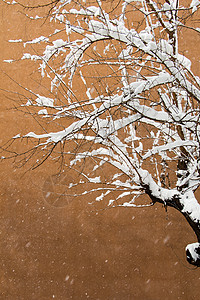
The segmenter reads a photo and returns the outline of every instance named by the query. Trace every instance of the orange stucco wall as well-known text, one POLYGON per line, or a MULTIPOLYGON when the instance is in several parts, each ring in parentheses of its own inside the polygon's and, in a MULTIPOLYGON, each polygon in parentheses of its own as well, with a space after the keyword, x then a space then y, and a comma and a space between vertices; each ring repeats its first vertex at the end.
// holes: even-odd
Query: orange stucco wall
MULTIPOLYGON (((71 201, 62 207, 58 207, 46 202, 43 196, 43 189, 52 189, 51 180, 54 170, 50 163, 34 171, 25 173, 23 169, 16 169, 13 160, 0 162, 0 299, 17 300, 48 300, 52 299, 65 300, 71 299, 114 300, 177 300, 199 299, 200 270, 195 270, 186 263, 184 248, 187 244, 195 241, 195 236, 181 215, 171 209, 167 213, 159 204, 152 208, 136 209, 117 209, 101 211, 97 213, 93 212, 87 204, 80 201, 71 201)), ((28 117, 13 110, 13 102, 7 98, 8 94, 1 89, 17 90, 18 88, 3 72, 23 83, 28 85, 30 70, 19 69, 17 64, 5 64, 2 59, 20 56, 22 49, 9 44, 7 40, 20 37, 28 37, 30 33, 37 33, 38 28, 30 23, 15 7, 7 7, 1 0, 0 5, 0 136, 1 144, 22 130, 32 122, 28 117)), ((196 37, 188 36, 188 41, 183 41, 182 47, 186 47, 190 43, 189 55, 194 63, 198 58, 198 50, 196 37)), ((195 62, 196 72, 200 65, 195 62)))

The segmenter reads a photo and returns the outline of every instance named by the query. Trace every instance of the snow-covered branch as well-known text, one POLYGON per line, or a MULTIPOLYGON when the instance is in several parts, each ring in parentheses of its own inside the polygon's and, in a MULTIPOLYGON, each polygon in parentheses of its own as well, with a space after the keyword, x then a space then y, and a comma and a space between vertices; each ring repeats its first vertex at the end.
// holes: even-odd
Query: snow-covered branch
MULTIPOLYGON (((81 177, 77 184, 88 183, 98 187, 80 191, 79 196, 94 192, 97 202, 107 199, 109 206, 136 206, 136 199, 141 202, 143 193, 149 195, 152 203, 159 202, 166 206, 174 207, 182 213, 194 230, 200 243, 200 208, 194 194, 200 183, 200 127, 199 123, 200 101, 200 78, 195 73, 190 61, 179 49, 180 28, 191 30, 198 35, 199 30, 190 18, 199 11, 200 1, 194 0, 183 5, 181 1, 168 0, 161 2, 150 0, 143 1, 126 0, 119 2, 115 9, 109 10, 109 5, 98 0, 90 6, 86 1, 59 0, 51 2, 48 14, 53 30, 48 36, 41 35, 25 41, 18 37, 9 42, 23 43, 25 48, 20 60, 37 64, 42 83, 50 88, 43 94, 23 88, 30 96, 26 96, 21 107, 40 121, 51 121, 51 130, 46 126, 39 132, 22 133, 14 137, 14 142, 21 138, 31 140, 34 144, 28 151, 24 151, 25 161, 35 158, 34 168, 40 165, 49 158, 56 159, 61 158, 63 170, 67 167, 75 168, 81 177), (109 199, 110 195, 109 189, 115 194, 114 199, 109 199)), ((194 256, 195 251, 192 246, 187 249, 197 266, 199 259, 194 256)), ((8 57, 5 61, 14 62, 8 57)), ((17 0, 11 3, 18 4, 17 0)), ((8 151, 6 146, 3 151, 8 151)))

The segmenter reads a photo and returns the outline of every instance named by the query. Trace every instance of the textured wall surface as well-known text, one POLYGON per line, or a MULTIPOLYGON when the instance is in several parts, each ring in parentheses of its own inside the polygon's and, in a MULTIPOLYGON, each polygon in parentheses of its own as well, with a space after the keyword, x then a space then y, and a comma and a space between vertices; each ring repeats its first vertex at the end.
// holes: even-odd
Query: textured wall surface
MULTIPOLYGON (((64 205, 54 205, 45 199, 44 192, 51 192, 54 188, 54 165, 48 163, 33 171, 25 173, 25 169, 17 169, 12 160, 0 162, 0 299, 17 300, 48 300, 52 299, 65 300, 72 299, 129 300, 177 300, 199 300, 200 269, 195 270, 186 263, 184 247, 188 244, 195 241, 195 236, 181 215, 171 209, 167 213, 159 204, 152 208, 138 209, 117 209, 93 212, 87 201, 69 201, 64 205)), ((15 8, 8 7, 0 0, 0 140, 3 144, 8 138, 26 129, 32 121, 25 115, 11 109, 15 105, 4 90, 11 90, 18 91, 18 87, 6 74, 25 85, 29 83, 29 76, 31 70, 23 70, 16 64, 7 64, 2 61, 11 57, 20 57, 24 46, 17 46, 6 42, 10 39, 21 37, 28 39, 31 34, 37 36, 38 29, 35 22, 31 23, 15 8)), ((189 35, 187 40, 182 41, 182 48, 190 46, 188 54, 195 65, 197 72, 199 67, 197 41, 195 37, 189 35)), ((43 24, 45 32, 48 24, 43 24)))

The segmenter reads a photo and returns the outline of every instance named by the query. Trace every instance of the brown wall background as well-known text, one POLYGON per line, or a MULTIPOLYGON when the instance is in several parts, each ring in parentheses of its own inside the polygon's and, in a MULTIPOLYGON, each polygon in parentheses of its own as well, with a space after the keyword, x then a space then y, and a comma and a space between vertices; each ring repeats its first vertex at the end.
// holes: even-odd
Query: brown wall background
MULTIPOLYGON (((87 204, 78 200, 69 202, 61 207, 55 207, 45 201, 42 189, 52 191, 53 187, 52 182, 54 167, 49 163, 34 171, 26 173, 21 169, 16 169, 12 161, 5 161, 0 163, 0 299, 17 300, 48 300, 52 299, 65 300, 71 299, 114 300, 167 300, 184 299, 199 300, 200 272, 199 268, 195 270, 186 263, 184 247, 189 243, 195 241, 195 236, 181 215, 170 209, 167 214, 160 205, 151 208, 139 209, 117 209, 93 212, 87 204)), ((30 34, 37 36, 38 28, 37 23, 28 21, 16 7, 7 7, 1 0, 0 5, 0 79, 0 139, 1 145, 10 137, 24 130, 32 121, 26 116, 10 109, 14 104, 7 98, 8 94, 1 89, 17 90, 16 86, 2 71, 4 71, 19 82, 26 84, 29 80, 30 70, 21 70, 17 64, 6 64, 2 60, 20 56, 23 46, 16 46, 6 41, 20 37, 28 38, 30 34)), ((189 44, 189 55, 197 71, 199 66, 197 41, 196 36, 189 35, 187 40, 183 40, 183 48, 189 44)))

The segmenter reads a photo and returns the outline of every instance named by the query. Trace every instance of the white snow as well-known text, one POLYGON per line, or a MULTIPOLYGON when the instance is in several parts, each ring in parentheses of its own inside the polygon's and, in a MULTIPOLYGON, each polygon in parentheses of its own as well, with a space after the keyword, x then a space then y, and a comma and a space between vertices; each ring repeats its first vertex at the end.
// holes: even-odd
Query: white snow
POLYGON ((38 115, 48 115, 48 113, 46 109, 41 109, 43 110, 38 111, 38 115))
POLYGON ((18 43, 24 41, 21 39, 18 39, 14 40, 9 40, 10 43, 18 43))
POLYGON ((200 3, 200 1, 198 0, 192 0, 191 5, 190 3, 190 8, 192 8, 192 12, 194 13, 197 9, 197 7, 200 3))
POLYGON ((46 41, 49 41, 49 38, 47 37, 41 36, 39 37, 34 39, 30 41, 24 42, 24 47, 28 44, 35 44, 46 41))
POLYGON ((18 134, 14 136, 13 139, 16 139, 22 137, 20 136, 22 135, 18 134))
POLYGON ((38 99, 37 97, 36 100, 35 100, 38 105, 40 106, 53 107, 54 105, 54 100, 50 98, 38 95, 38 99))
POLYGON ((200 247, 200 245, 197 241, 197 243, 188 244, 185 249, 187 252, 187 249, 190 253, 194 261, 198 261, 196 260, 200 258, 200 257, 196 251, 196 249, 200 247))
POLYGON ((192 220, 197 221, 195 222, 200 222, 200 205, 196 199, 192 191, 188 191, 184 193, 180 199, 180 201, 183 206, 182 212, 184 212, 188 214, 192 220))

